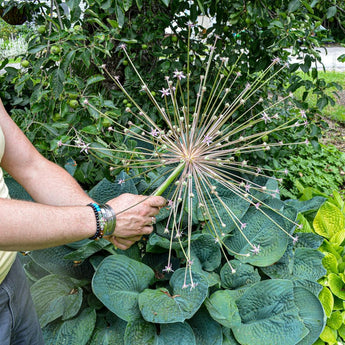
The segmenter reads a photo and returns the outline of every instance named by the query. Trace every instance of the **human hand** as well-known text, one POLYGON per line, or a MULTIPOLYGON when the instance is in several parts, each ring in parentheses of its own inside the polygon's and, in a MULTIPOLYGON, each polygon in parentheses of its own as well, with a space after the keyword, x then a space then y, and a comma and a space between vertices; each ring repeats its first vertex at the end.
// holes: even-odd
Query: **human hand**
POLYGON ((111 206, 115 212, 116 216, 116 225, 114 233, 110 236, 104 237, 111 242, 117 247, 124 250, 127 249, 144 235, 148 235, 152 232, 155 219, 154 217, 159 213, 160 208, 166 206, 166 199, 159 196, 146 196, 126 193, 107 202, 107 204, 111 206))

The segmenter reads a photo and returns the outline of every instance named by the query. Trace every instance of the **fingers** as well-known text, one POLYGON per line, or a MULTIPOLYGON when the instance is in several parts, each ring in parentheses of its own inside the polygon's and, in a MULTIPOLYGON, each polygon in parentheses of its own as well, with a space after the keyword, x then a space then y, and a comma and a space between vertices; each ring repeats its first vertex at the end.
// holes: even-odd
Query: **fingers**
POLYGON ((164 198, 160 196, 151 196, 148 200, 149 203, 151 207, 155 207, 159 209, 167 205, 167 200, 164 198))

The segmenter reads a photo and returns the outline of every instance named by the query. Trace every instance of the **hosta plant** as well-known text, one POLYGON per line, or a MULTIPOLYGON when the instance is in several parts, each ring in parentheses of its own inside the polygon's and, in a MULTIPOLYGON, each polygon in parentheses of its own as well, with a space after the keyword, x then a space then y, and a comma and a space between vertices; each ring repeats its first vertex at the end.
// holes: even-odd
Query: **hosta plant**
MULTIPOLYGON (((323 256, 317 249, 321 243, 319 235, 298 233, 302 226, 296 221, 300 206, 281 201, 279 197, 280 177, 272 177, 272 171, 248 161, 253 152, 267 151, 291 144, 281 141, 266 143, 265 137, 287 129, 293 130, 306 125, 303 112, 296 110, 294 117, 281 119, 275 111, 278 104, 290 102, 290 95, 285 95, 270 102, 259 97, 263 84, 272 83, 284 66, 276 59, 241 89, 237 82, 237 64, 227 66, 227 58, 217 55, 217 39, 209 51, 203 75, 199 76, 196 85, 190 61, 193 51, 189 52, 184 71, 173 70, 173 77, 165 77, 166 87, 159 90, 162 103, 140 76, 124 45, 120 46, 138 77, 138 92, 146 93, 152 105, 147 111, 131 97, 120 77, 112 76, 103 65, 103 71, 127 97, 134 106, 127 109, 129 120, 127 126, 115 123, 107 130, 123 140, 123 146, 106 145, 99 137, 90 143, 87 129, 60 141, 59 146, 78 146, 83 153, 97 156, 117 174, 113 182, 104 179, 88 192, 96 201, 103 202, 123 192, 162 195, 169 200, 168 206, 160 213, 153 233, 126 252, 121 252, 105 241, 84 241, 57 248, 31 252, 25 268, 33 281, 32 291, 47 342, 77 344, 263 344, 312 344, 323 330, 325 319, 323 308, 317 297, 321 287, 316 281, 325 274, 321 261, 323 256), (252 128, 264 129, 256 132, 252 128)), ((111 117, 96 106, 96 99, 84 99, 84 106, 92 113, 112 121, 111 117)), ((317 206, 318 200, 302 205, 307 210, 317 206)), ((309 144, 305 138, 298 144, 309 144)))
POLYGON ((319 339, 315 344, 322 345, 326 344, 333 345, 343 344, 345 340, 345 307, 344 303, 345 295, 344 291, 345 281, 344 273, 345 263, 345 249, 344 245, 345 233, 345 215, 344 202, 337 192, 333 192, 333 196, 327 199, 319 209, 316 214, 301 216, 301 221, 305 224, 304 228, 307 233, 315 233, 323 237, 323 242, 319 250, 325 255, 322 261, 323 265, 327 271, 327 274, 319 280, 323 287, 320 293, 319 297, 323 305, 327 318, 327 323, 319 339))

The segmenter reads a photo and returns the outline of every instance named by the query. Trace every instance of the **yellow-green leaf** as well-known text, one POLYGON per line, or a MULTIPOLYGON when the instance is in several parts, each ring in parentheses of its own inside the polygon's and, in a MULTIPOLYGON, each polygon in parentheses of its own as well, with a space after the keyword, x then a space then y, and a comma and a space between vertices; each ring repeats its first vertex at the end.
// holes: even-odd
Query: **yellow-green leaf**
POLYGON ((334 205, 329 202, 325 202, 320 208, 313 222, 313 225, 315 232, 322 236, 328 238, 326 239, 331 239, 333 235, 338 232, 343 231, 345 226, 344 217, 341 211, 334 205))
POLYGON ((333 329, 337 330, 341 327, 342 323, 342 316, 340 311, 336 311, 332 313, 330 317, 327 321, 327 326, 331 327, 333 329))
POLYGON ((321 339, 327 343, 331 345, 336 344, 337 344, 337 331, 332 329, 326 325, 323 331, 320 336, 321 339))
POLYGON ((326 316, 329 317, 331 316, 334 304, 334 300, 332 292, 326 287, 323 287, 318 297, 322 304, 325 312, 326 316))
POLYGON ((326 252, 324 258, 322 259, 322 263, 325 268, 326 268, 328 273, 338 273, 338 262, 336 256, 331 253, 326 252))

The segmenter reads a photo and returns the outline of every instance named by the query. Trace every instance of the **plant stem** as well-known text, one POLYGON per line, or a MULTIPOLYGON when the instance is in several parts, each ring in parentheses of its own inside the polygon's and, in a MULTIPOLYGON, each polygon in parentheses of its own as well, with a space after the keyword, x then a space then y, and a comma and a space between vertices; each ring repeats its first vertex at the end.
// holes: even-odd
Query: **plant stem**
POLYGON ((161 196, 167 188, 167 187, 171 185, 171 184, 177 177, 181 172, 185 166, 186 163, 183 161, 176 167, 163 184, 158 188, 154 194, 156 196, 161 196))

